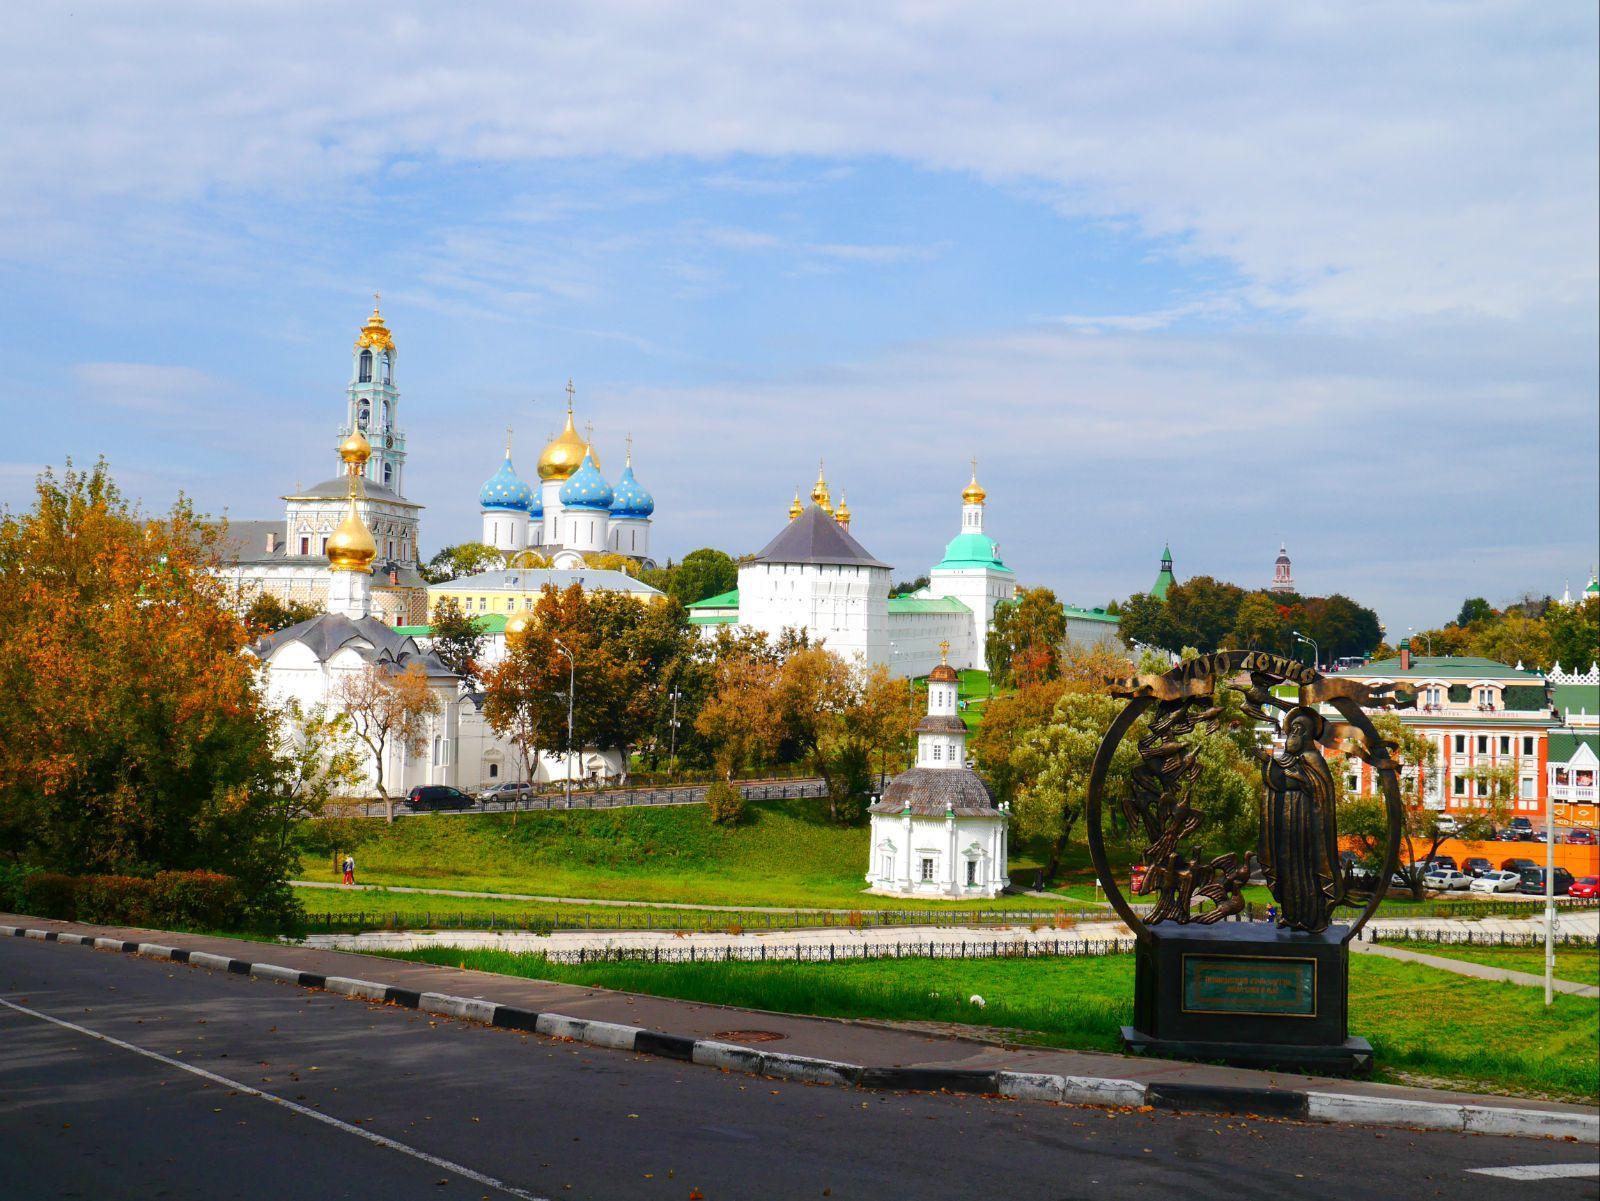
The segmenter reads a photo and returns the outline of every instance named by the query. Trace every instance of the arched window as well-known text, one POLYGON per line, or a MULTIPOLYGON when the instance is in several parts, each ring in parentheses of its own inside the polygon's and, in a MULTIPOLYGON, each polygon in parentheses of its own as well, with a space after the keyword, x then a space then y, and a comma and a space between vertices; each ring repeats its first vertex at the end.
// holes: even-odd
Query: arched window
POLYGON ((383 464, 382 481, 386 486, 392 485, 393 465, 390 461, 385 460, 383 464))
POLYGON ((364 349, 359 358, 358 382, 371 382, 372 378, 373 355, 369 349, 364 349))
POLYGON ((370 421, 370 406, 368 402, 362 401, 358 408, 358 425, 360 429, 364 431, 369 427, 370 421))
POLYGON ((389 400, 385 399, 382 403, 382 420, 381 427, 384 432, 388 432, 391 424, 391 408, 389 400))
MULTIPOLYGON (((384 354, 380 360, 380 374, 381 382, 386 385, 392 383, 391 366, 391 360, 389 354, 384 354)), ((385 416, 387 424, 387 412, 385 416)))

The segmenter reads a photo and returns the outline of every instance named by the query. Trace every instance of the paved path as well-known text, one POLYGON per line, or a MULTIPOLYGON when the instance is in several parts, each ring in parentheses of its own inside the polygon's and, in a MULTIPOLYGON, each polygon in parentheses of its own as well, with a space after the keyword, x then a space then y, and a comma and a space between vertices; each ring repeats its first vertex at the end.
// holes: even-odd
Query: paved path
POLYGON ((340 882, 292 880, 291 884, 296 887, 350 891, 384 891, 396 893, 432 895, 462 898, 525 901, 553 904, 582 905, 609 907, 633 907, 693 911, 827 914, 845 915, 854 911, 847 909, 777 907, 745 905, 724 905, 577 897, 370 884, 345 885, 340 882))
MULTIPOLYGON (((1543 988, 1545 977, 1536 974, 1493 967, 1471 961, 1422 953, 1380 943, 1354 943, 1357 952, 1416 963, 1461 975, 1490 981, 1507 982, 1543 988)), ((1554 991, 1565 994, 1600 999, 1600 987, 1558 978, 1552 982, 1554 991)))
MULTIPOLYGON (((1576 1172, 1593 1160, 1592 1148, 1534 1140, 1237 1119, 1219 1115, 1101 1110, 963 1096, 877 1093, 756 1078, 466 1023, 251 978, 111 953, 8 938, 0 952, 0 1195, 22 1198, 159 1196, 180 1201, 330 1199, 570 1198, 579 1201, 790 1199, 964 1201, 997 1187, 1016 1201, 1119 1200, 1169 1195, 1229 1196, 1239 1201, 1394 1200, 1395 1173, 1360 1169, 1375 1162, 1402 1165, 1409 1190, 1488 1201, 1524 1201, 1528 1183, 1479 1171, 1576 1172)), ((1593 1178, 1541 1180, 1541 1201, 1593 1197, 1593 1178)))

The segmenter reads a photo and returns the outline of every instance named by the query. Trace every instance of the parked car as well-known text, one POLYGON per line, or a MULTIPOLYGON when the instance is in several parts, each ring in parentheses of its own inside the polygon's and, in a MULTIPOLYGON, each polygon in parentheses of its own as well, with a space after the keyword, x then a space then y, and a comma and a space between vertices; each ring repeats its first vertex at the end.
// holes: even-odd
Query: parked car
POLYGON ((1485 893, 1510 893, 1518 890, 1522 878, 1520 872, 1505 870, 1489 870, 1473 880, 1469 891, 1485 893))
POLYGON ((1525 858, 1507 858, 1500 866, 1502 871, 1511 871, 1520 872, 1526 868, 1534 868, 1538 866, 1533 860, 1525 858))
POLYGON ((1592 876, 1588 876, 1575 879, 1569 889, 1569 895, 1576 898, 1593 899, 1600 896, 1600 878, 1592 876))
POLYGON ((1568 833, 1567 842, 1572 845, 1595 845, 1597 841, 1596 831, 1586 828, 1575 828, 1568 833))
MULTIPOLYGON (((1538 867, 1521 869, 1521 882, 1517 892, 1528 895, 1546 895, 1546 869, 1538 867)), ((1558 866, 1554 869, 1553 894, 1558 896, 1567 895, 1574 880, 1572 874, 1566 868, 1558 866)))
POLYGON ((474 808, 476 803, 472 797, 456 788, 448 786, 414 786, 407 795, 407 805, 415 811, 474 808))
POLYGON ((1453 856, 1445 855, 1433 856, 1427 860, 1427 866, 1430 872, 1437 869, 1457 870, 1457 865, 1453 856))
POLYGON ((1512 841, 1534 840, 1534 831, 1530 818, 1518 816, 1511 819, 1506 832, 1511 835, 1512 841))
POLYGON ((1448 814, 1441 814, 1435 820, 1436 829, 1442 834, 1456 834, 1459 830, 1459 823, 1455 816, 1448 814))
POLYGON ((1436 868, 1427 873, 1424 879, 1425 886, 1433 889, 1451 891, 1470 889, 1472 879, 1469 875, 1453 868, 1436 868))
POLYGON ((507 804, 524 799, 534 794, 535 790, 531 784, 525 782, 503 781, 482 790, 478 793, 478 800, 485 803, 498 803, 507 804))
POLYGON ((1462 869, 1475 878, 1480 877, 1486 873, 1494 870, 1492 862, 1488 858, 1473 856, 1463 860, 1462 869))
POLYGON ((1510 828, 1500 830, 1494 837, 1494 840, 1509 842, 1521 841, 1522 836, 1517 831, 1510 828))

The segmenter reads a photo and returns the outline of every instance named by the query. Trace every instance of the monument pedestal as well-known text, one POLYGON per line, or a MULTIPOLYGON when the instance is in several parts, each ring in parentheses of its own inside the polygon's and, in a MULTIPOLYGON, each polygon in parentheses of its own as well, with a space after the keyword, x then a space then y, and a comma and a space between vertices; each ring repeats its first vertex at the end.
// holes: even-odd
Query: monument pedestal
POLYGON ((1135 1023, 1122 1029, 1123 1044, 1130 1053, 1320 1074, 1366 1075, 1373 1065, 1371 1044, 1348 1033, 1348 927, 1336 926, 1315 934, 1282 930, 1265 922, 1225 922, 1212 925, 1161 925, 1149 927, 1136 948, 1135 1023))

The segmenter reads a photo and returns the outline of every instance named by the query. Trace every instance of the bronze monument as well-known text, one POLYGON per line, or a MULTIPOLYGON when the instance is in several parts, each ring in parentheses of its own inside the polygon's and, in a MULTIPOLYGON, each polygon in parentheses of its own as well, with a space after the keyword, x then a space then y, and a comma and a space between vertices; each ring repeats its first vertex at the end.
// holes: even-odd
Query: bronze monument
POLYGON ((1364 710, 1412 705, 1415 697, 1394 695, 1391 688, 1328 677, 1291 658, 1256 651, 1221 651, 1184 662, 1163 674, 1113 682, 1113 692, 1130 699, 1101 742, 1091 775, 1085 815, 1091 854, 1109 902, 1137 936, 1135 1024, 1122 1030, 1126 1047, 1142 1052, 1308 1070, 1360 1073, 1371 1069, 1371 1048, 1347 1028, 1348 943, 1373 914, 1396 867, 1402 816, 1396 761, 1364 710), (1203 766, 1191 735, 1226 724, 1264 734, 1256 749, 1262 783, 1256 848, 1207 853, 1205 821, 1192 796, 1203 766), (1374 770, 1386 806, 1387 834, 1382 866, 1375 874, 1341 863, 1334 780, 1323 752, 1335 750, 1364 759, 1374 770), (1134 896, 1153 898, 1143 914, 1134 908, 1110 868, 1105 844, 1106 780, 1116 749, 1143 720, 1137 740, 1138 762, 1115 808, 1147 867, 1132 889, 1134 896), (1258 866, 1275 901, 1273 922, 1245 921, 1244 890, 1258 866), (1219 688, 1237 692, 1243 703, 1226 706, 1219 688), (1335 923, 1339 908, 1354 909, 1353 921, 1335 923))

